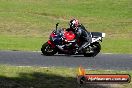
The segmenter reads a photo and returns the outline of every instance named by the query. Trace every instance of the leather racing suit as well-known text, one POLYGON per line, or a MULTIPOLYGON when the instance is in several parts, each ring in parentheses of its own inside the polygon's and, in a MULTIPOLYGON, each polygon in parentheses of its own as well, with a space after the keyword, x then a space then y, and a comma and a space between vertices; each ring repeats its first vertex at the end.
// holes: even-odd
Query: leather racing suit
POLYGON ((65 30, 68 31, 72 31, 76 34, 76 40, 80 39, 81 40, 81 44, 78 48, 78 51, 80 51, 84 48, 85 48, 86 45, 91 44, 89 43, 93 40, 92 39, 89 32, 88 32, 82 24, 80 24, 77 29, 73 31, 72 29, 73 28, 69 28, 65 30))

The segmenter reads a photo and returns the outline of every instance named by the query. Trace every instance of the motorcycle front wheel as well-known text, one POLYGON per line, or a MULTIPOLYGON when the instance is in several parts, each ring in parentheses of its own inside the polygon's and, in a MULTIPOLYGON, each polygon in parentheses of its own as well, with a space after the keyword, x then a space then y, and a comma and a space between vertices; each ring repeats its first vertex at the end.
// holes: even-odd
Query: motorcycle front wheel
POLYGON ((47 56, 51 56, 57 53, 58 52, 54 49, 56 48, 52 48, 51 45, 50 46, 47 42, 43 44, 41 50, 43 54, 47 56))

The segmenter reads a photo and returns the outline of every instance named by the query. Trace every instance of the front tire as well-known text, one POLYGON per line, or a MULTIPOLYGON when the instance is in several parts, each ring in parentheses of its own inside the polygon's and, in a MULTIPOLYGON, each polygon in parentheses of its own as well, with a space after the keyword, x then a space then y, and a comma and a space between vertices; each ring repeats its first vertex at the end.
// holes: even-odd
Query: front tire
POLYGON ((51 45, 47 44, 49 43, 47 42, 43 44, 41 50, 43 54, 47 56, 51 56, 57 53, 58 52, 54 49, 56 48, 52 48, 51 45))
POLYGON ((87 57, 93 57, 97 55, 100 51, 101 50, 101 46, 97 41, 95 44, 94 42, 91 46, 93 47, 93 52, 92 53, 88 53, 84 52, 84 56, 87 57))

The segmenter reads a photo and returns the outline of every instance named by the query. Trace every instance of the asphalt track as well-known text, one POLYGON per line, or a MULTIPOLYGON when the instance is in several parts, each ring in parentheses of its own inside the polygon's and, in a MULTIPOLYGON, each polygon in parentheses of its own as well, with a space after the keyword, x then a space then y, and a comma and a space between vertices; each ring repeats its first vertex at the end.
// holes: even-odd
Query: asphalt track
POLYGON ((63 55, 47 56, 42 55, 42 53, 40 52, 35 52, 19 51, 0 51, 0 64, 5 64, 19 66, 42 66, 47 67, 52 66, 61 67, 59 66, 66 67, 75 67, 75 68, 80 66, 80 65, 86 69, 92 69, 97 70, 95 69, 116 70, 132 70, 132 54, 99 54, 95 57, 85 57, 82 55, 75 55, 69 56, 63 55))

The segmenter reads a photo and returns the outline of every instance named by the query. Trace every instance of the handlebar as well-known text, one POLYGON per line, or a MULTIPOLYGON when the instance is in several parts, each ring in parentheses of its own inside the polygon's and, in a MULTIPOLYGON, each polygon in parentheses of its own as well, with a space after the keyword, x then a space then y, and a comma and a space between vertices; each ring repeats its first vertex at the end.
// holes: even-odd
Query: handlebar
POLYGON ((56 34, 58 30, 57 31, 59 23, 56 23, 56 34))

